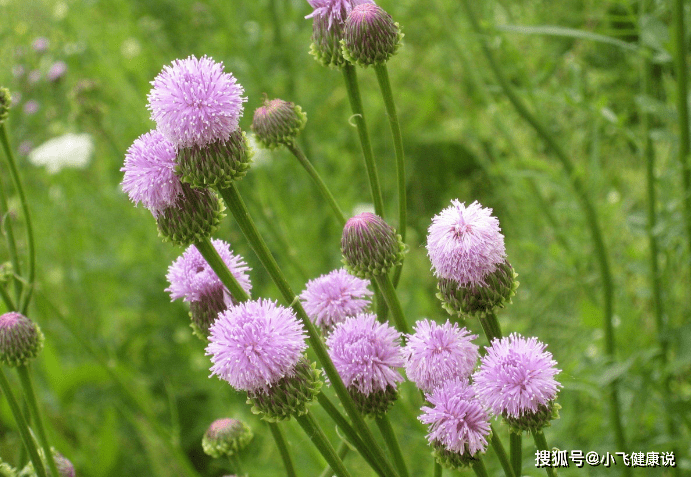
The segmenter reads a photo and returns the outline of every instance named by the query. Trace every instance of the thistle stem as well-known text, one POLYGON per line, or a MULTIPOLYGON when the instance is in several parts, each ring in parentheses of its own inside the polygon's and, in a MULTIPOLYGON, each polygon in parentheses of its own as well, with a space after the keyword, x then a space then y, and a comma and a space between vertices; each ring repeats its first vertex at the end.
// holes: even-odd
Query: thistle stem
POLYGON ((409 477, 409 475, 401 449, 387 414, 375 418, 375 421, 385 441, 400 477, 409 477))
POLYGON ((509 431, 510 443, 510 450, 511 464, 515 475, 520 477, 522 466, 522 436, 523 435, 509 431))
POLYGON ((14 310, 17 308, 16 307, 12 299, 5 289, 4 286, 0 285, 0 296, 2 299, 8 311, 14 310))
POLYGON ((337 203, 334 197, 324 182, 319 174, 305 155, 296 142, 292 142, 287 144, 286 143, 286 148, 295 156, 303 167, 308 173, 320 191, 323 197, 327 202, 336 216, 342 228, 345 224, 346 220, 344 215, 337 203))
POLYGON ((687 49, 685 35, 684 10, 684 0, 674 0, 674 27, 675 33, 674 37, 675 49, 675 69, 677 76, 677 100, 679 135, 679 158, 682 168, 682 175, 685 225, 689 242, 689 253, 691 258, 691 169, 689 165, 689 155, 691 151, 691 142, 689 134, 688 87, 688 77, 686 59, 687 49))
POLYGON ((28 452, 38 477, 46 477, 46 471, 42 460, 39 455, 34 441, 28 426, 11 389, 2 367, 0 367, 0 389, 7 400, 18 427, 21 438, 28 452))
MULTIPOLYGON (((615 362, 615 343, 613 325, 614 286, 608 259, 608 252, 602 234, 598 214, 580 174, 576 170, 574 163, 570 159, 551 133, 527 107, 521 98, 516 94, 494 56, 485 37, 485 33, 478 20, 469 0, 462 0, 463 5, 489 65, 502 90, 519 114, 531 125, 560 161, 569 179, 584 212, 586 225, 590 230, 600 270, 604 300, 604 317, 603 324, 605 339, 605 351, 610 362, 615 362)), ((623 450, 627 450, 622 421, 618 393, 618 380, 613 380, 609 385, 610 417, 614 430, 617 447, 623 450)), ((626 473, 630 473, 630 469, 626 468, 626 473)))
POLYGON ((385 105, 393 138, 394 147, 396 158, 397 182, 398 186, 399 224, 398 232, 405 243, 406 237, 407 209, 405 166, 405 161, 402 136, 389 78, 388 71, 386 64, 381 64, 374 67, 379 85, 385 105))
POLYGON ((502 332, 496 316, 493 312, 489 312, 479 318, 482 327, 488 342, 490 346, 493 339, 502 339, 502 332))
POLYGON ((391 280, 387 274, 382 274, 380 275, 375 275, 375 279, 388 307, 391 311, 397 329, 402 333, 409 334, 409 328, 405 319, 404 313, 391 280))
POLYGON ((434 477, 442 477, 442 467, 435 459, 434 466, 434 477))
POLYGON ((228 188, 220 189, 220 193, 250 245, 269 274, 285 300, 294 310, 308 332, 309 342, 342 404, 355 427, 367 446, 371 448, 385 465, 390 465, 382 452, 349 393, 329 356, 316 328, 307 315, 258 231, 235 185, 231 184, 228 188))
MULTIPOLYGON (((337 450, 336 451, 340 459, 344 460, 348 453, 350 449, 348 443, 344 440, 342 440, 337 450)), ((330 466, 327 466, 320 475, 320 477, 331 477, 333 472, 330 466)))
POLYGON ((293 462, 282 431, 280 427, 275 423, 268 423, 270 430, 278 448, 285 468, 287 477, 296 477, 296 474, 293 462))
POLYGON ((332 446, 327 439, 319 425, 314 418, 310 411, 303 415, 296 415, 295 418, 315 446, 323 456, 338 477, 350 477, 350 474, 345 467, 342 461, 336 453, 332 446))
POLYGON ((24 393, 25 398, 29 406, 35 425, 40 443, 43 448, 46 460, 50 469, 51 475, 59 476, 56 464, 46 434, 42 419, 35 394, 28 366, 26 365, 17 366, 17 370, 24 393))
POLYGON ((482 457, 478 457, 478 460, 476 461, 472 464, 472 468, 475 473, 478 477, 489 477, 485 466, 482 457))
POLYGON ((35 275, 35 265, 36 259, 34 239, 32 223, 29 208, 16 165, 16 162, 10 146, 5 124, 0 124, 0 140, 4 148, 8 164, 15 188, 19 197, 23 212, 25 221, 25 226, 27 237, 27 244, 29 263, 27 285, 23 290, 22 297, 18 304, 22 315, 26 313, 33 290, 35 275))
POLYGON ((357 81, 357 73, 355 67, 350 64, 346 64, 342 69, 344 77, 353 116, 358 132, 367 173, 376 214, 384 219, 384 207, 378 175, 368 131, 367 129, 362 102, 357 81))
POLYGON ((229 461, 231 465, 233 472, 239 477, 239 476, 243 476, 245 475, 242 469, 242 466, 238 455, 237 454, 233 454, 229 456, 229 461))
POLYGON ((223 284, 228 290, 234 299, 240 302, 246 301, 250 298, 248 293, 241 287, 239 283, 232 274, 213 245, 208 237, 195 244, 197 249, 219 278, 223 284))
MULTIPOLYGON (((550 450, 547 444, 547 442, 543 432, 541 431, 537 431, 532 433, 537 448, 542 451, 548 451, 550 450)), ((556 471, 551 467, 545 467, 548 477, 556 477, 556 471)))
POLYGON ((497 434, 495 429, 490 425, 492 434, 491 441, 491 445, 493 450, 499 459, 500 462, 506 476, 507 477, 520 477, 520 469, 518 473, 514 472, 514 470, 501 440, 497 434))
MULTIPOLYGON (((4 231, 13 271, 13 280, 15 291, 15 299, 18 303, 21 297, 22 284, 19 278, 21 271, 19 257, 17 250, 13 229, 12 221, 10 216, 7 198, 2 180, 0 180, 0 231, 4 231)), ((8 308, 9 309, 14 310, 14 307, 8 308)))
POLYGON ((377 457, 369 447, 364 443, 355 430, 324 393, 320 393, 317 398, 323 409, 343 432, 351 444, 356 448, 363 458, 378 475, 382 477, 395 477, 396 474, 393 471, 388 462, 384 463, 387 467, 386 471, 383 470, 377 457))

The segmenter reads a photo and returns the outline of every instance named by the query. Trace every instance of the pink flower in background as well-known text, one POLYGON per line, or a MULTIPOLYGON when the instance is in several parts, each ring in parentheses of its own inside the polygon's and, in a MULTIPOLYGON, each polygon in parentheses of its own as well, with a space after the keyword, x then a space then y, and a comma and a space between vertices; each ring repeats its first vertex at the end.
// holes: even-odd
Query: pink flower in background
POLYGON ((52 82, 56 81, 63 77, 67 70, 67 64, 63 61, 58 61, 53 63, 50 68, 47 74, 47 79, 52 82))
POLYGON ((33 144, 30 140, 27 140, 23 141, 19 144, 18 149, 19 154, 23 156, 27 156, 33 149, 33 144))
POLYGON ((48 48, 50 44, 49 40, 47 38, 43 37, 37 37, 32 44, 32 48, 37 52, 45 52, 48 48))
POLYGON ((28 115, 32 115, 39 111, 40 106, 39 103, 35 100, 28 100, 24 105, 23 110, 24 114, 28 115))

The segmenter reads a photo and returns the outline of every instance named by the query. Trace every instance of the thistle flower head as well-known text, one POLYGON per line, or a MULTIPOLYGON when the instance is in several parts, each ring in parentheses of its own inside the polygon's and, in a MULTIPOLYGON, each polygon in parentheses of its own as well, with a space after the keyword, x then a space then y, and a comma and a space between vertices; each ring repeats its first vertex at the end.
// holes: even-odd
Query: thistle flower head
POLYGON ((390 15, 380 7, 374 4, 365 3, 357 6, 350 12, 344 24, 342 45, 344 57, 352 63, 365 67, 372 65, 380 65, 386 63, 397 51, 401 45, 402 35, 398 24, 394 22, 390 15))
POLYGON ((440 446, 446 451, 470 458, 485 451, 488 445, 487 438, 490 434, 489 416, 481 404, 477 399, 473 390, 465 380, 455 379, 446 382, 434 390, 427 398, 432 407, 422 406, 423 415, 419 416, 420 421, 430 426, 427 437, 431 445, 440 446))
POLYGON ((152 130, 136 139, 127 151, 124 166, 121 170, 125 173, 122 183, 123 190, 135 204, 142 203, 156 218, 165 209, 173 205, 176 199, 182 192, 182 186, 180 180, 175 173, 175 161, 176 153, 175 146, 169 141, 157 130, 152 130))
POLYGON ((471 287, 486 285, 485 277, 496 270, 497 265, 504 262, 506 255, 503 236, 497 218, 491 215, 492 210, 481 206, 477 201, 467 207, 457 200, 453 200, 452 205, 434 217, 428 231, 427 249, 435 275, 439 278, 453 280, 461 285, 471 287))
POLYGON ((236 389, 252 392, 265 391, 284 377, 291 374, 306 348, 304 328, 291 309, 282 307, 271 301, 265 299, 245 302, 232 307, 220 314, 210 329, 209 344, 206 349, 206 354, 211 356, 212 365, 211 373, 226 381, 236 389))
POLYGON ((345 21, 348 15, 356 6, 364 4, 374 4, 373 0, 307 0, 314 10, 313 12, 305 17, 306 19, 313 18, 317 19, 322 18, 327 19, 329 29, 335 24, 339 25, 345 21))
POLYGON ((215 232, 223 217, 224 206, 214 191, 207 189, 194 189, 187 184, 182 184, 181 193, 172 205, 162 210, 157 217, 157 226, 159 234, 165 241, 169 241, 177 245, 186 246, 209 237, 215 232))
POLYGON ((247 99, 243 96, 244 90, 232 74, 223 72, 223 63, 218 63, 206 56, 198 59, 194 55, 182 60, 174 60, 170 66, 165 66, 160 74, 152 82, 153 87, 148 96, 148 108, 151 112, 151 117, 156 123, 158 128, 171 142, 181 147, 203 146, 216 141, 225 141, 238 127, 238 122, 243 110, 243 104, 247 99))
POLYGON ((406 362, 405 367, 408 378, 412 381, 423 391, 430 392, 443 383, 458 378, 466 381, 471 374, 478 360, 478 346, 471 341, 479 336, 470 334, 468 330, 448 321, 444 325, 440 325, 430 320, 422 320, 417 322, 414 328, 415 333, 409 336, 405 349, 406 362))
POLYGON ((367 395, 377 391, 384 391, 389 387, 395 387, 397 383, 403 381, 403 376, 395 369, 404 366, 403 352, 400 343, 401 334, 388 324, 377 322, 375 314, 362 313, 337 325, 326 342, 333 362, 346 387, 354 389, 360 393, 367 395))
POLYGON ((216 458, 235 455, 245 448, 253 438, 253 434, 250 428, 243 422, 235 419, 227 418, 223 418, 215 421, 211 424, 205 433, 202 440, 202 446, 206 454, 216 458))
POLYGON ((560 372, 550 352, 545 351, 546 345, 540 342, 534 337, 527 339, 513 332, 509 337, 494 340, 481 360, 480 368, 473 376, 474 386, 479 399, 496 415, 501 415, 505 417, 520 418, 526 414, 536 414, 542 407, 547 406, 555 399, 561 385, 553 377, 560 372))
POLYGON ((0 124, 2 124, 6 119, 8 117, 10 108, 12 104, 12 98, 9 90, 4 87, 0 87, 0 124))
POLYGON ((0 363, 4 364, 11 367, 23 366, 37 356, 43 346, 44 337, 38 325, 22 314, 15 312, 8 312, 0 316, 0 363))
POLYGON ((392 227, 385 222, 381 217, 368 212, 364 212, 349 219, 344 226, 341 243, 341 247, 344 262, 349 272, 361 278, 370 278, 375 275, 387 273, 389 269, 401 262, 406 249, 400 238, 392 227))
POLYGON ((305 126, 307 119, 306 114, 302 111, 301 107, 293 103, 278 99, 269 100, 267 96, 264 101, 263 105, 255 110, 251 127, 257 140, 264 148, 273 149, 282 145, 292 144, 299 133, 305 126))
POLYGON ((368 288, 369 282, 349 274, 345 269, 341 268, 309 281, 300 296, 305 310, 312 321, 324 331, 330 331, 334 326, 350 317, 362 312, 369 306, 372 293, 368 288))
MULTIPOLYGON (((165 291, 169 292, 172 300, 181 298, 187 302, 200 301, 204 297, 224 288, 222 282, 194 245, 190 245, 180 257, 169 267, 166 277, 170 285, 165 291)), ((222 240, 215 239, 211 242, 227 267, 243 289, 248 293, 252 290, 248 273, 250 269, 242 257, 233 253, 230 248, 230 244, 222 240)))

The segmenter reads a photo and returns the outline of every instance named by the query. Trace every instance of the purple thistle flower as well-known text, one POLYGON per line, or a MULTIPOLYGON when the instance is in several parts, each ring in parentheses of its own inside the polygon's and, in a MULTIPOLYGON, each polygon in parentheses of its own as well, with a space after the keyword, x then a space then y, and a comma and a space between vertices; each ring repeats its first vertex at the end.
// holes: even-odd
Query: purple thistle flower
POLYGON ((491 215, 492 209, 483 207, 476 201, 467 207, 456 199, 452 201, 452 205, 434 217, 428 231, 427 249, 435 274, 439 278, 452 279, 461 285, 486 286, 484 279, 487 275, 494 272, 499 264, 504 262, 506 255, 503 236, 497 218, 491 215))
POLYGON ((65 74, 67 70, 67 64, 63 61, 58 61, 53 63, 50 68, 47 74, 47 79, 52 82, 59 80, 65 74))
POLYGON ((182 192, 181 180, 175 175, 175 164, 176 153, 175 146, 170 142, 157 130, 152 130, 136 139, 127 151, 124 166, 121 170, 125 173, 122 183, 123 191, 127 193, 132 201, 136 203, 142 203, 156 218, 166 208, 173 205, 176 199, 182 192))
POLYGON ((306 347, 304 328, 291 309, 279 306, 274 302, 265 299, 254 301, 248 301, 232 307, 219 315, 217 320, 210 328, 209 344, 206 349, 206 355, 210 355, 212 363, 211 372, 227 382, 236 389, 251 392, 260 392, 265 391, 284 377, 292 374, 306 347))
POLYGON ((529 412, 534 413, 538 411, 540 406, 545 406, 554 400, 561 385, 553 377, 560 372, 550 352, 545 351, 546 345, 540 342, 534 337, 526 339, 514 332, 508 337, 493 341, 485 356, 481 358, 480 368, 473 376, 474 386, 479 399, 496 415, 517 418, 529 412))
POLYGON ((377 322, 375 314, 362 313, 337 325, 326 342, 330 355, 339 374, 347 387, 354 388, 359 392, 366 395, 376 391, 384 391, 389 386, 395 387, 396 383, 403 381, 403 376, 395 369, 404 366, 403 352, 400 343, 401 334, 388 324, 377 322))
POLYGON ((151 112, 151 117, 156 123, 159 130, 172 142, 181 147, 205 146, 215 141, 228 139, 231 133, 238 129, 238 123, 243 111, 243 103, 248 99, 242 96, 244 90, 232 74, 223 72, 223 63, 218 63, 206 56, 199 59, 192 56, 185 59, 173 61, 171 66, 165 66, 160 74, 152 82, 153 87, 148 96, 148 108, 151 112))
MULTIPOLYGON (((190 245, 180 257, 168 268, 167 279, 170 285, 165 291, 170 293, 171 300, 182 299, 187 302, 200 301, 204 297, 213 295, 224 287, 221 281, 194 245, 190 245)), ((222 240, 214 239, 212 243, 226 265, 240 285, 248 294, 251 289, 251 285, 248 273, 250 269, 241 256, 233 254, 228 243, 222 240)))
POLYGON ((414 334, 410 335, 405 348, 406 363, 405 367, 408 378, 412 381, 423 391, 430 392, 443 383, 457 378, 467 380, 471 374, 478 360, 478 346, 471 341, 479 337, 472 334, 465 328, 461 328, 456 324, 447 320, 445 324, 440 325, 430 320, 421 320, 416 323, 414 334))
POLYGON ((422 406, 423 414, 417 419, 430 426, 427 437, 430 444, 439 444, 451 452, 473 456, 479 452, 484 452, 488 445, 487 437, 490 433, 489 416, 476 396, 472 387, 461 379, 455 379, 444 383, 427 396, 428 401, 435 407, 422 406))
POLYGON ((347 317, 354 316, 364 311, 370 303, 369 297, 374 293, 367 288, 369 282, 349 274, 345 269, 341 268, 309 281, 300 296, 308 316, 317 326, 326 331, 330 330, 339 323, 345 321, 347 317))
POLYGON ((318 17, 328 18, 328 29, 330 29, 334 22, 338 23, 339 25, 344 22, 348 15, 355 6, 363 4, 374 4, 373 0, 307 0, 314 10, 313 12, 305 17, 306 19, 318 17))

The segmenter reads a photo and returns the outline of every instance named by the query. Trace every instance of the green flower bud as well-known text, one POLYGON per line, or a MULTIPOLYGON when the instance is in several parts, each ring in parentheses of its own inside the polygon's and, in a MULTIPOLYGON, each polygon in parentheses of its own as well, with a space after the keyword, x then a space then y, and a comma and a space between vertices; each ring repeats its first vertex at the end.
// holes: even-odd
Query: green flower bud
POLYGON ((559 418, 559 410, 562 407, 554 401, 550 401, 548 404, 539 406, 537 412, 527 412, 517 418, 513 417, 507 415, 503 416, 506 422, 510 427, 511 432, 518 434, 525 432, 537 432, 546 427, 551 426, 551 421, 559 418))
POLYGON ((269 100, 265 98, 263 106, 259 107, 255 111, 251 128, 254 133, 258 143, 264 148, 273 149, 288 144, 292 144, 299 133, 304 127, 307 120, 307 116, 298 105, 278 99, 269 100))
POLYGON ((208 339, 209 329, 216 319, 219 313, 223 311, 227 308, 224 298, 224 289, 218 289, 212 293, 202 296, 200 300, 196 301, 190 303, 190 310, 189 314, 191 319, 191 326, 195 335, 205 341, 208 339))
POLYGON ((348 62, 344 57, 342 51, 342 47, 340 42, 343 37, 343 25, 338 21, 333 21, 329 28, 329 17, 322 15, 313 17, 313 26, 312 43, 310 49, 310 54, 320 63, 324 66, 332 68, 337 68, 345 66, 348 62))
POLYGON ((341 42, 344 57, 352 63, 364 67, 384 64, 395 54, 402 44, 401 40, 403 35, 400 31, 399 25, 393 21, 390 15, 380 7, 374 4, 362 4, 355 7, 350 13, 344 24, 343 40, 341 42))
POLYGON ((206 189, 193 189, 187 184, 182 184, 182 192, 174 205, 163 210, 157 218, 157 222, 159 234, 164 240, 168 240, 177 245, 187 246, 208 237, 217 229, 224 214, 224 205, 213 191, 206 189))
POLYGON ((343 261, 350 273, 361 278, 371 278, 375 275, 386 274, 391 268, 400 264, 407 249, 401 238, 390 225, 389 225, 380 217, 367 211, 349 219, 344 226, 341 243, 341 250, 343 254, 343 261))
POLYGON ((22 314, 14 312, 9 312, 0 316, 0 362, 10 367, 24 366, 37 356, 43 347, 44 337, 38 325, 33 322, 22 314))
POLYGON ((11 98, 10 91, 4 87, 0 87, 0 124, 4 123, 8 116, 11 105, 11 98))
POLYGON ((387 386, 385 390, 375 390, 368 394, 362 393, 355 388, 349 388, 349 392, 361 412, 365 416, 380 417, 386 414, 399 396, 399 392, 397 386, 387 386))
POLYGON ((203 436, 202 445, 204 452, 214 458, 229 457, 238 453, 242 450, 250 443, 254 436, 250 428, 244 423, 235 419, 225 418, 214 421, 203 436))

